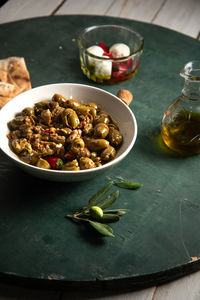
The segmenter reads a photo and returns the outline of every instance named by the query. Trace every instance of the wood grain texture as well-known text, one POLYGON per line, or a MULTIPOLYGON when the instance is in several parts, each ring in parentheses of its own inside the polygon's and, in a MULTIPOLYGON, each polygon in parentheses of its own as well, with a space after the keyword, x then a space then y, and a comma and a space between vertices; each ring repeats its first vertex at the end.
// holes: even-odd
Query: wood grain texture
POLYGON ((173 300, 177 299, 186 300, 199 300, 200 298, 200 272, 195 273, 181 279, 175 281, 168 284, 163 285, 157 288, 153 300, 173 300))
POLYGON ((79 299, 83 300, 85 299, 91 299, 100 300, 100 299, 113 300, 153 300, 153 297, 155 288, 149 288, 144 290, 133 292, 127 291, 116 294, 115 294, 112 292, 109 293, 104 291, 98 292, 100 291, 94 291, 90 292, 90 298, 88 296, 88 291, 87 293, 83 293, 83 291, 81 294, 76 292, 64 292, 60 300, 79 299))
POLYGON ((47 300, 45 299, 52 300, 60 300, 61 294, 61 292, 59 291, 52 291, 46 290, 32 289, 21 287, 13 286, 6 284, 0 284, 0 300, 36 300, 34 299, 41 300, 47 300))
POLYGON ((104 15, 105 13, 113 3, 115 1, 111 0, 100 0, 102 1, 96 0, 87 0, 81 1, 71 0, 67 0, 57 12, 56 14, 60 15, 61 14, 89 14, 104 15))
POLYGON ((183 33, 192 37, 197 38, 200 28, 199 16, 200 14, 200 1, 196 0, 190 0, 192 1, 184 0, 148 0, 150 1, 143 0, 137 1, 139 0, 104 0, 100 1, 96 0, 89 0, 81 1, 67 0, 58 10, 55 14, 91 14, 111 16, 132 19, 140 21, 147 22, 166 27, 183 33))
POLYGON ((5 23, 28 18, 50 15, 53 10, 60 4, 61 0, 51 0, 33 1, 15 0, 11 0, 7 2, 0 8, 0 23, 5 23))
POLYGON ((171 0, 167 0, 157 16, 153 22, 155 24, 163 26, 180 32, 193 37, 197 38, 200 28, 200 1, 198 0, 175 0, 177 1, 171 0))
POLYGON ((128 1, 116 0, 106 13, 106 15, 132 19, 147 22, 151 22, 157 12, 163 4, 164 3, 162 2, 166 0, 149 0, 150 1, 143 0, 137 1, 139 0, 126 0, 128 1))

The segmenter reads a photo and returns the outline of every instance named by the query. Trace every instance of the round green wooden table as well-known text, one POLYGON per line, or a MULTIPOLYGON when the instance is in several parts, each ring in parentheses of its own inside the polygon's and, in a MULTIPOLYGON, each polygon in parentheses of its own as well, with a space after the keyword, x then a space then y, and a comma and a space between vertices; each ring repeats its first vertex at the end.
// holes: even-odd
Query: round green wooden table
POLYGON ((73 15, 36 18, 0 25, 0 35, 1 39, 0 58, 12 56, 23 56, 26 61, 33 87, 50 83, 67 82, 81 83, 100 87, 114 94, 121 88, 129 89, 135 97, 130 107, 134 111, 138 124, 138 137, 134 147, 126 159, 107 173, 88 181, 77 183, 54 183, 40 180, 24 173, 16 167, 0 151, 0 245, 0 280, 15 282, 19 284, 28 284, 61 288, 77 287, 130 288, 134 289, 163 283, 200 269, 200 239, 199 156, 184 158, 178 157, 164 147, 160 138, 160 126, 163 113, 170 102, 181 93, 183 82, 178 73, 185 63, 191 60, 199 59, 200 47, 199 41, 161 27, 131 20, 97 16, 73 15), (76 39, 81 30, 87 26, 98 24, 116 24, 127 25, 144 36, 145 44, 138 74, 130 80, 116 85, 98 85, 86 78, 80 70, 79 55, 76 39), (120 189, 120 198, 114 207, 126 208, 130 211, 117 223, 112 225, 116 238, 101 237, 83 225, 76 224, 65 218, 65 214, 74 212, 86 204, 89 198, 108 181, 106 176, 121 176, 126 179, 142 183, 143 187, 134 191, 120 189))

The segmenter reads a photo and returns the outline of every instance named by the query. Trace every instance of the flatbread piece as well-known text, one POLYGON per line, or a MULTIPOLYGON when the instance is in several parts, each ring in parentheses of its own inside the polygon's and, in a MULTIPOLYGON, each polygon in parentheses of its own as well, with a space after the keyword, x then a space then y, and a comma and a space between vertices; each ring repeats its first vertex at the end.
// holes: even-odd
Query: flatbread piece
POLYGON ((23 57, 10 57, 0 60, 0 108, 10 100, 17 95, 27 90, 31 89, 31 84, 29 72, 28 72, 25 61, 23 57))

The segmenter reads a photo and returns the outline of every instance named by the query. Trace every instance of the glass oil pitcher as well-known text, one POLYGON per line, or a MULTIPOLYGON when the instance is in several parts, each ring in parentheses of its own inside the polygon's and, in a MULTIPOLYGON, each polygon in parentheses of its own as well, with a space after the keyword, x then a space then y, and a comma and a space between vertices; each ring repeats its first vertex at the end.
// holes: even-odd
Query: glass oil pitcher
POLYGON ((170 149, 180 154, 185 156, 200 153, 200 61, 191 61, 185 65, 183 69, 180 74, 185 80, 184 89, 183 87, 182 94, 178 98, 173 101, 165 112, 163 116, 161 130, 161 135, 164 142, 170 149))

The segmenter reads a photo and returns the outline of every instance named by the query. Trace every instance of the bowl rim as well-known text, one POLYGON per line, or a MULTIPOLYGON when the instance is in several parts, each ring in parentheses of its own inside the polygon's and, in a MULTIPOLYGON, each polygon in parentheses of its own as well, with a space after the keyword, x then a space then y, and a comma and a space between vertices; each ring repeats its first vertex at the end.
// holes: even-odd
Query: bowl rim
POLYGON ((74 171, 70 171, 46 169, 40 168, 29 164, 24 162, 18 158, 18 156, 13 152, 12 151, 13 155, 12 157, 9 152, 5 149, 4 148, 0 142, 0 148, 9 158, 25 168, 34 169, 37 171, 41 170, 43 173, 50 174, 56 174, 54 173, 60 174, 60 176, 72 174, 87 174, 98 171, 103 170, 112 166, 121 161, 131 150, 136 140, 137 136, 138 128, 136 119, 134 114, 127 104, 124 102, 119 98, 113 94, 100 88, 84 84, 76 83, 54 83, 52 84, 48 84, 35 87, 20 94, 11 99, 9 102, 4 105, 0 111, 0 121, 1 119, 1 115, 3 115, 5 110, 6 111, 9 107, 11 105, 18 100, 22 94, 26 94, 34 92, 35 90, 56 86, 73 86, 87 88, 100 91, 100 92, 105 93, 112 97, 113 97, 125 107, 129 112, 133 122, 134 126, 134 134, 130 144, 128 146, 126 150, 117 157, 105 164, 96 168, 82 170, 74 171))
POLYGON ((77 39, 77 42, 80 50, 84 51, 87 55, 96 59, 108 61, 122 62, 132 58, 137 55, 142 53, 144 46, 144 39, 142 35, 136 31, 135 31, 131 28, 127 26, 111 24, 105 24, 103 25, 95 25, 87 27, 80 33, 77 39), (87 50, 82 44, 82 39, 84 34, 90 31, 94 30, 98 28, 109 28, 107 27, 116 28, 120 28, 124 30, 128 30, 130 32, 134 34, 138 37, 140 41, 140 45, 136 51, 132 51, 129 56, 124 57, 120 58, 113 58, 97 56, 87 51, 87 50))

